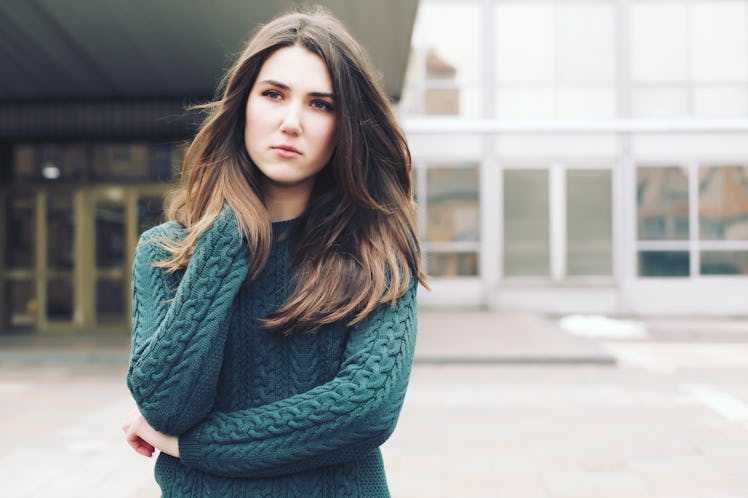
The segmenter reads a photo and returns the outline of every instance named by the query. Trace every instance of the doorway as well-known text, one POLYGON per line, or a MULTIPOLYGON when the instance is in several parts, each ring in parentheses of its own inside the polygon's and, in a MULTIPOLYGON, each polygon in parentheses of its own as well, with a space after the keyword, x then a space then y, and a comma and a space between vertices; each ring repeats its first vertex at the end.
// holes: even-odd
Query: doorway
POLYGON ((5 208, 0 221, 0 264, 0 330, 61 333, 68 332, 124 332, 130 329, 130 294, 132 258, 139 234, 160 222, 164 195, 168 184, 123 186, 103 185, 93 187, 18 189, 0 191, 0 202, 5 208))

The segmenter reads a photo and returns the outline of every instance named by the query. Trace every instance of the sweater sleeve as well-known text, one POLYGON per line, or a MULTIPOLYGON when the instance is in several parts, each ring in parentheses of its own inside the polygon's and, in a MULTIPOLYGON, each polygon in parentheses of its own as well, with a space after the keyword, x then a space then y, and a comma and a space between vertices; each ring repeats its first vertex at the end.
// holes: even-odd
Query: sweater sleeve
POLYGON ((247 251, 240 237, 233 214, 227 207, 197 242, 189 264, 180 280, 152 263, 166 258, 166 251, 153 240, 167 235, 162 227, 145 232, 137 245, 133 268, 133 325, 132 348, 127 377, 127 384, 143 416, 156 430, 168 434, 180 434, 206 416, 213 407, 227 333, 227 317, 232 303, 248 272, 247 251))
POLYGON ((278 476, 359 459, 381 445, 394 430, 404 398, 412 363, 416 332, 415 283, 393 306, 381 305, 350 331, 344 359, 338 375, 330 381, 306 392, 266 405, 229 413, 215 412, 180 437, 180 458, 185 465, 213 474, 236 478, 257 478, 278 476))

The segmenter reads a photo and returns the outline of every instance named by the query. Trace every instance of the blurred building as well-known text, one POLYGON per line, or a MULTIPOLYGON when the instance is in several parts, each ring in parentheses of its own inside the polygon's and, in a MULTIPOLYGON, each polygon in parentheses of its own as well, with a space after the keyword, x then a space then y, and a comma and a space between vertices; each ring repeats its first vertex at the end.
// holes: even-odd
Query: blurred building
MULTIPOLYGON (((713 314, 746 315, 748 288, 748 0, 388 0, 383 2, 332 0, 323 2, 342 18, 370 51, 406 131, 414 159, 419 228, 434 291, 419 294, 423 305, 513 307, 553 313, 713 314)), ((131 256, 139 233, 160 221, 163 198, 199 117, 185 112, 185 105, 210 99, 223 69, 253 26, 297 2, 187 2, 168 0, 150 3, 73 0, 67 2, 9 0, 0 4, 0 92, 0 299, 0 330, 126 330, 129 326, 131 256)))
POLYGON ((748 0, 420 0, 413 36, 413 50, 399 111, 410 142, 415 163, 420 228, 434 291, 419 295, 426 305, 516 307, 554 313, 713 314, 746 315, 748 288, 748 0))
MULTIPOLYGON (((52 1, 6 0, 0 6, 0 156, 0 331, 29 329, 45 332, 129 330, 130 313, 130 268, 138 234, 161 221, 163 200, 201 116, 185 111, 190 104, 211 100, 223 72, 257 25, 294 6, 311 2, 284 0, 261 2, 159 0, 155 2, 99 2, 92 0, 52 1)), ((383 75, 384 86, 394 100, 400 99, 417 0, 351 1, 320 1, 341 18, 366 48, 383 75)))

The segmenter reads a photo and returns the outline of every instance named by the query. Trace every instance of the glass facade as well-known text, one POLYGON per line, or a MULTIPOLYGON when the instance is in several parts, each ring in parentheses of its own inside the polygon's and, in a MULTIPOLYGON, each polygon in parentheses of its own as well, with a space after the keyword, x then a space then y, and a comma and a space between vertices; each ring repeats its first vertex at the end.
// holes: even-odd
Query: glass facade
POLYGON ((439 277, 462 276, 479 276, 478 251, 480 239, 480 196, 479 173, 477 165, 466 164, 457 167, 434 166, 425 170, 425 192, 416 192, 420 203, 424 204, 426 216, 423 238, 424 247, 426 251, 426 262, 427 270, 432 276, 439 277))
POLYGON ((169 181, 180 164, 184 152, 181 144, 169 143, 125 142, 90 142, 88 143, 48 143, 20 144, 14 147, 11 181, 17 183, 65 184, 121 182, 158 182, 169 181))
POLYGON ((567 253, 567 275, 572 276, 611 276, 613 272, 613 223, 612 182, 610 170, 579 170, 571 169, 566 172, 567 253))
POLYGON ((699 168, 699 232, 701 240, 733 241, 742 240, 748 240, 748 166, 707 166, 699 168))
POLYGON ((639 167, 637 171, 637 200, 638 234, 639 240, 689 240, 689 202, 687 173, 684 169, 675 167, 639 167))
POLYGON ((0 328, 54 331, 97 329, 101 326, 119 330, 128 326, 131 258, 138 235, 161 220, 164 195, 170 184, 166 183, 183 157, 183 150, 172 144, 137 142, 124 143, 94 142, 76 143, 39 142, 31 144, 19 143, 12 149, 9 180, 10 184, 0 190, 0 200, 4 207, 0 227, 3 245, 0 250, 0 328))
POLYGON ((503 177, 504 221, 504 270, 506 276, 550 276, 550 228, 548 182, 548 172, 544 170, 506 170, 503 177))

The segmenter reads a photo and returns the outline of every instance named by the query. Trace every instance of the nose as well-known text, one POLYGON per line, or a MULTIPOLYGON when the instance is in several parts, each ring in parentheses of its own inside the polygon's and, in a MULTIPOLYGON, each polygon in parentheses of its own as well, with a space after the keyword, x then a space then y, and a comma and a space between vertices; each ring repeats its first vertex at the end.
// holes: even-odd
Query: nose
POLYGON ((288 105, 287 111, 281 124, 281 132, 289 134, 296 135, 301 132, 301 124, 300 113, 301 111, 298 105, 288 105))

